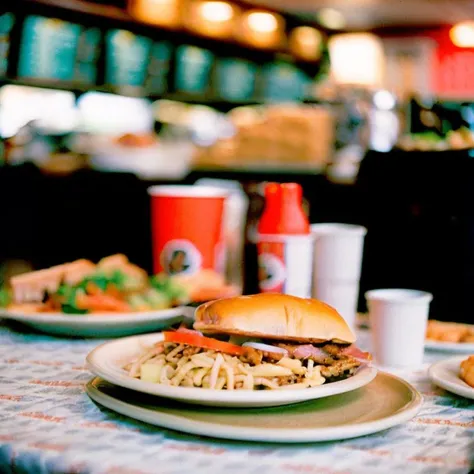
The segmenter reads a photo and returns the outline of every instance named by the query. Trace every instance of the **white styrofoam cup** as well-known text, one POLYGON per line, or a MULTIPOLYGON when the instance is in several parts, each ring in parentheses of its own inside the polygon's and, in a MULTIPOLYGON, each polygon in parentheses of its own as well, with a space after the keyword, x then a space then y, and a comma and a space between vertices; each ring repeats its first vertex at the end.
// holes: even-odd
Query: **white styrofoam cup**
POLYGON ((355 329, 358 298, 359 294, 359 281, 349 281, 327 280, 321 279, 313 282, 314 297, 334 307, 345 320, 351 329, 355 329))
POLYGON ((336 223, 311 224, 311 234, 314 238, 313 287, 312 296, 334 307, 345 319, 349 325, 354 329, 356 317, 364 239, 367 229, 361 226, 336 223))
POLYGON ((414 367, 419 366, 423 363, 424 346, 430 303, 433 299, 432 294, 422 291, 406 289, 379 289, 365 292, 369 310, 375 360, 377 364, 386 367, 414 367))

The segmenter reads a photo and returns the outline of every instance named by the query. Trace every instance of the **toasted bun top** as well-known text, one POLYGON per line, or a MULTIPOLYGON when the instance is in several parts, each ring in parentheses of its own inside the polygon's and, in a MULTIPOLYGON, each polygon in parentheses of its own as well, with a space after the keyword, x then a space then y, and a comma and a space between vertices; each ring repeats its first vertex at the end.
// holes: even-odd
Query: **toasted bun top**
POLYGON ((320 301, 312 299, 305 299, 287 295, 266 293, 262 294, 221 299, 203 304, 196 309, 194 328, 208 334, 222 333, 266 339, 288 340, 311 343, 321 343, 330 341, 338 343, 353 343, 357 339, 341 315, 332 307, 320 301))

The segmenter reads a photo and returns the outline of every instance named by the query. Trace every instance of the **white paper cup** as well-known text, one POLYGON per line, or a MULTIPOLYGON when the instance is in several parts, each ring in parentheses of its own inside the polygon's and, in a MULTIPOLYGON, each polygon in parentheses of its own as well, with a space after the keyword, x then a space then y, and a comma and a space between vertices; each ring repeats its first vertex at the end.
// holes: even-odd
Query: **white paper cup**
POLYGON ((345 224, 331 223, 311 224, 311 233, 315 240, 314 275, 316 279, 347 281, 358 281, 360 277, 364 238, 368 229, 361 226, 345 224))
POLYGON ((311 234, 314 239, 313 286, 312 297, 321 300, 334 307, 345 319, 350 326, 354 329, 356 317, 364 239, 367 229, 361 226, 336 223, 311 224, 311 234))
POLYGON ((358 298, 359 294, 359 281, 349 281, 327 280, 321 279, 313 282, 313 296, 335 308, 341 315, 352 329, 355 329, 358 298))
POLYGON ((369 310, 375 360, 379 365, 387 367, 413 367, 420 366, 423 362, 424 347, 429 308, 433 296, 429 293, 417 290, 401 289, 380 289, 370 291, 365 294, 369 310))

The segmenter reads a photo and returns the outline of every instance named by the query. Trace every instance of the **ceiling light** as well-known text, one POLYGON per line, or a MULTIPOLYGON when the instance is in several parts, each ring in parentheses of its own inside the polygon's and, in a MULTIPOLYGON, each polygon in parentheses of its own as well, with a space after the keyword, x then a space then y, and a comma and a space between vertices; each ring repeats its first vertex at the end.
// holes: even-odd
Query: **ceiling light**
POLYGON ((322 34, 317 29, 306 26, 301 26, 293 29, 290 35, 289 40, 290 49, 292 50, 294 54, 309 60, 318 60, 321 54, 323 39, 322 34))
POLYGON ((265 33, 269 33, 277 30, 278 26, 278 22, 276 18, 273 14, 265 12, 253 12, 248 15, 247 20, 249 27, 253 30, 257 32, 265 33))
POLYGON ((225 22, 231 20, 234 14, 233 8, 229 3, 221 1, 205 1, 200 6, 200 15, 205 19, 209 21, 220 22, 225 22))
POLYGON ((335 30, 344 28, 346 26, 346 22, 345 18, 341 12, 337 10, 330 8, 324 8, 319 11, 317 16, 320 23, 324 26, 330 29, 335 29, 335 30))
POLYGON ((362 86, 380 86, 383 80, 385 61, 383 46, 382 41, 377 36, 367 33, 352 33, 332 36, 329 40, 329 49, 331 60, 331 73, 336 83, 342 84, 362 86))
POLYGON ((178 0, 131 0, 128 2, 129 6, 129 10, 132 16, 144 22, 161 26, 167 26, 171 27, 176 26, 180 23, 179 12, 179 5, 178 0))
POLYGON ((464 48, 469 48, 474 47, 474 21, 467 21, 455 25, 450 31, 450 37, 453 44, 459 47, 464 48))

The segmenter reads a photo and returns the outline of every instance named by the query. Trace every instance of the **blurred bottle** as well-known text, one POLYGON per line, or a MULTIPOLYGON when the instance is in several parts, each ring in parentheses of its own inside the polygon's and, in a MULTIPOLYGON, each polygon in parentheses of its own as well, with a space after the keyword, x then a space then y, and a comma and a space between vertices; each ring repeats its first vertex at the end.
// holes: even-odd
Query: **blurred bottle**
POLYGON ((306 298, 311 296, 311 281, 313 246, 309 222, 302 205, 302 187, 296 183, 268 183, 265 189, 265 208, 258 225, 257 247, 258 257, 258 274, 259 288, 261 292, 278 292, 306 298))
POLYGON ((259 190, 259 184, 254 182, 243 184, 249 203, 247 211, 244 250, 244 270, 243 293, 248 295, 259 293, 258 274, 257 234, 258 220, 262 213, 264 206, 264 199, 259 190))

